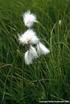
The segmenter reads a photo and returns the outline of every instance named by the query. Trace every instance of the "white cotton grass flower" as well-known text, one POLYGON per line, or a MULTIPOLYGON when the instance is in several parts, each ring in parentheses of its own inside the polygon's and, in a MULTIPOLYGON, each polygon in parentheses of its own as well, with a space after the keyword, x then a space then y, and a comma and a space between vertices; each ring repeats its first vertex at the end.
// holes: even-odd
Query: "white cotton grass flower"
POLYGON ((31 45, 29 50, 32 57, 32 59, 37 58, 38 58, 38 55, 35 48, 31 45))
POLYGON ((29 49, 26 53, 25 51, 24 60, 25 58, 25 64, 27 64, 28 65, 32 63, 32 59, 30 55, 29 54, 29 49))
POLYGON ((41 55, 45 55, 49 53, 50 52, 48 48, 45 47, 45 45, 43 45, 40 41, 37 45, 37 52, 39 56, 41 55))
POLYGON ((35 32, 31 29, 29 29, 25 32, 20 36, 19 35, 19 39, 20 43, 25 44, 37 44, 39 41, 38 37, 37 37, 35 32))
POLYGON ((26 65, 32 64, 33 60, 36 58, 38 58, 38 55, 35 48, 32 46, 30 46, 30 49, 26 52, 24 57, 25 59, 25 64, 28 64, 26 65))
POLYGON ((27 26, 28 28, 32 27, 34 22, 37 22, 36 17, 37 16, 33 14, 29 11, 28 11, 24 13, 23 16, 23 21, 26 27, 27 26))
MULTIPOLYGON (((20 43, 24 45, 26 44, 30 47, 27 48, 29 48, 25 53, 24 57, 25 61, 25 64, 29 65, 33 63, 33 60, 37 58, 41 55, 45 55, 49 53, 50 52, 48 48, 46 48, 44 44, 42 44, 37 36, 36 32, 33 31, 33 29, 31 29, 34 23, 35 22, 39 23, 38 22, 36 18, 36 15, 33 14, 29 11, 28 11, 24 13, 23 16, 23 21, 26 27, 27 26, 29 29, 22 34, 20 35, 22 36, 18 35, 18 39, 20 43)), ((61 22, 60 20, 59 22, 61 22)))

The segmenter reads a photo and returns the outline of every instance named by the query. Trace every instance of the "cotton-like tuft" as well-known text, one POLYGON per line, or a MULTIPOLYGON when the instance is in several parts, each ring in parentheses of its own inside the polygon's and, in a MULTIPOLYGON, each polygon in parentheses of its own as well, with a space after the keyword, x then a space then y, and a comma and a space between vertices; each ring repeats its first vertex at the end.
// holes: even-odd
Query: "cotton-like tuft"
POLYGON ((25 54, 25 64, 29 65, 30 64, 32 63, 35 58, 38 58, 38 55, 35 48, 32 46, 30 46, 30 48, 25 54))
POLYGON ((25 12, 23 15, 23 19, 25 26, 29 27, 28 28, 32 27, 34 22, 37 22, 36 17, 36 16, 29 11, 25 12))
POLYGON ((30 56, 29 49, 26 53, 25 51, 24 60, 25 58, 25 64, 29 65, 30 64, 32 63, 32 57, 30 56))
MULTIPOLYGON (((26 31, 22 34, 18 36, 18 39, 21 44, 25 45, 26 44, 28 48, 28 49, 25 53, 24 57, 25 61, 25 64, 29 65, 33 63, 34 59, 39 57, 41 55, 45 55, 49 53, 50 52, 48 48, 46 48, 44 44, 41 43, 39 38, 37 36, 36 32, 33 31, 32 27, 34 23, 34 22, 38 22, 36 18, 36 15, 35 15, 29 11, 28 11, 24 13, 23 16, 23 21, 26 27, 28 27, 28 30, 26 31)), ((61 20, 60 19, 59 24, 61 24, 61 20)))
POLYGON ((20 43, 25 44, 37 44, 39 41, 38 37, 37 37, 35 32, 31 29, 29 29, 25 32, 20 36, 19 35, 19 39, 20 43))
POLYGON ((45 55, 49 53, 50 52, 48 48, 45 47, 45 45, 43 45, 40 41, 37 45, 37 51, 38 55, 43 55, 44 54, 45 55))
POLYGON ((31 55, 32 55, 32 59, 37 58, 38 58, 38 55, 35 48, 32 46, 31 45, 29 50, 31 55))

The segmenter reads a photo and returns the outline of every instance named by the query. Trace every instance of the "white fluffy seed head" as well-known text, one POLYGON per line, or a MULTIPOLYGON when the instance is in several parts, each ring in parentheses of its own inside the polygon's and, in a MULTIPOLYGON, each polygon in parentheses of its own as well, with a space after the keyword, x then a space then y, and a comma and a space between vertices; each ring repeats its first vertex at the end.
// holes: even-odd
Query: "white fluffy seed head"
POLYGON ((35 32, 31 29, 29 29, 25 32, 20 36, 19 35, 19 39, 20 43, 25 44, 37 44, 39 41, 38 37, 37 37, 35 32))
POLYGON ((30 56, 29 49, 26 53, 25 51, 25 57, 24 55, 25 63, 26 64, 28 65, 32 63, 32 57, 30 56))
POLYGON ((38 58, 38 55, 35 48, 32 46, 31 45, 29 50, 32 57, 33 58, 31 59, 38 58))
POLYGON ((37 51, 38 55, 40 55, 44 54, 45 55, 49 53, 50 52, 48 48, 46 48, 40 41, 37 45, 37 51))
POLYGON ((25 64, 30 65, 28 64, 32 64, 33 60, 36 58, 38 58, 38 55, 35 48, 32 46, 30 46, 30 48, 25 54, 25 58, 24 56, 25 60, 25 64))
POLYGON ((36 16, 29 11, 25 12, 23 15, 23 19, 25 26, 29 27, 28 28, 32 27, 34 22, 37 22, 36 17, 36 16))

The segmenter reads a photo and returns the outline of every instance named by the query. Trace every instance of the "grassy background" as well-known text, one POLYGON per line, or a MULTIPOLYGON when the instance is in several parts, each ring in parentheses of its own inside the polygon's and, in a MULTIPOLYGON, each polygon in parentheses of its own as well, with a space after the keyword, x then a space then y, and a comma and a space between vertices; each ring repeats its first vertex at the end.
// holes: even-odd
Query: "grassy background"
POLYGON ((70 100, 70 0, 0 0, 0 104, 36 104, 40 100, 70 100), (35 60, 33 64, 29 66, 25 65, 24 60, 24 56, 25 48, 21 45, 19 44, 17 34, 20 33, 24 32, 26 29, 22 21, 22 15, 26 10, 30 10, 37 15, 37 17, 40 23, 39 24, 35 24, 34 28, 38 35, 46 46, 50 49, 51 53, 46 56, 42 56, 37 60, 35 60), (61 25, 59 25, 59 20, 62 20, 61 25))

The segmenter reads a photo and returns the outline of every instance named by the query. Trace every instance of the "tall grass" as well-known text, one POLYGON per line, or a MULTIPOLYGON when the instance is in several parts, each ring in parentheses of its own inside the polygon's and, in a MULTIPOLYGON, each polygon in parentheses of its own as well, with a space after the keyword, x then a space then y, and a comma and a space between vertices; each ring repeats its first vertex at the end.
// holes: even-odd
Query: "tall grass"
POLYGON ((36 104, 40 100, 70 100, 70 35, 70 0, 0 0, 0 104, 36 104), (22 15, 26 10, 31 10, 32 12, 36 14, 39 21, 39 24, 35 24, 34 28, 38 35, 44 43, 50 50, 50 54, 41 57, 37 60, 34 61, 32 65, 27 66, 24 62, 24 57, 25 47, 19 44, 17 34, 20 33, 24 32, 26 29, 23 23, 22 19, 22 15), (61 24, 59 24, 59 20, 61 20, 61 24))

